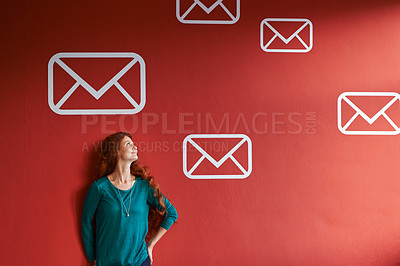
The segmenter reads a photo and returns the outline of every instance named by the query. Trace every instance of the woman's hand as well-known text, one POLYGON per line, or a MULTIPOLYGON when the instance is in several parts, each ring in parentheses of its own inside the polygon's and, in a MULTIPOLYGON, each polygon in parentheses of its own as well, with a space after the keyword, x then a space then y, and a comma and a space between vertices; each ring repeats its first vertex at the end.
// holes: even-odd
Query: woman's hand
POLYGON ((151 264, 153 263, 152 252, 155 245, 160 239, 167 231, 165 228, 161 227, 160 227, 154 235, 149 241, 147 244, 148 253, 150 260, 151 264))
POLYGON ((147 250, 150 260, 151 265, 153 262, 152 253, 153 249, 153 245, 148 245, 147 248, 147 250))

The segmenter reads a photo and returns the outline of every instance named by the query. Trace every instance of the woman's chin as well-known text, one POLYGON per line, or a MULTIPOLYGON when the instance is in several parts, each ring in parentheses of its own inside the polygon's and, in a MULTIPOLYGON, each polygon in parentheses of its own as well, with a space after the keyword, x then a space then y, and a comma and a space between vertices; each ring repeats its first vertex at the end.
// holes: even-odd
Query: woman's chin
POLYGON ((134 162, 138 160, 138 156, 128 156, 130 157, 122 158, 122 160, 127 161, 134 162))

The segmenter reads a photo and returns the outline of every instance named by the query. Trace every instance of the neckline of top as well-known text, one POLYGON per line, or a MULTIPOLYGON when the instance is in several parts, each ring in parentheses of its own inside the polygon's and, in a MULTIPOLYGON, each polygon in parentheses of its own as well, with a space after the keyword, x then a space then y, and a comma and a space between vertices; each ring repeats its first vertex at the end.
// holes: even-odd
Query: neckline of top
POLYGON ((118 189, 118 190, 126 192, 129 191, 135 186, 137 179, 135 179, 132 185, 129 189, 126 190, 118 188, 112 183, 108 176, 105 176, 105 177, 108 181, 109 184, 116 189, 118 189))

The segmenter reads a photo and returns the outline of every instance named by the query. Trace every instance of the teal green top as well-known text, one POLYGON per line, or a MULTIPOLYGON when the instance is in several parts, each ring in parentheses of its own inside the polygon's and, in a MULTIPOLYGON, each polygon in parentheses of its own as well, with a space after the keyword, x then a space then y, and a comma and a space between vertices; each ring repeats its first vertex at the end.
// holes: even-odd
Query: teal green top
MULTIPOLYGON (((148 256, 145 240, 148 230, 148 216, 150 205, 154 206, 161 210, 161 206, 158 202, 158 198, 154 196, 154 191, 150 186, 148 180, 137 177, 132 187, 128 190, 120 190, 113 185, 106 175, 95 181, 90 187, 84 203, 82 218, 82 233, 84 249, 89 262, 96 260, 96 266, 136 266, 142 264, 148 256), (129 207, 129 200, 132 189, 131 204, 128 218, 121 201, 120 194, 127 210, 129 207), (95 226, 92 224, 95 217, 95 226)), ((176 209, 164 195, 164 201, 166 208, 165 219, 160 226, 168 230, 176 220, 178 216, 176 209)))

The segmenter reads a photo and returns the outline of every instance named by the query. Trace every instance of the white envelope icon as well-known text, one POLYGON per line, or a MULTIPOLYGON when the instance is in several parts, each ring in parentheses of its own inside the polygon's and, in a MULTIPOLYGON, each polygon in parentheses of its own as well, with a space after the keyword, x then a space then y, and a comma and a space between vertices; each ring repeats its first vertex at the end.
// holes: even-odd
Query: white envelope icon
MULTIPOLYGON (((134 53, 118 53, 112 52, 108 53, 104 52, 98 53, 57 53, 51 58, 48 64, 48 103, 51 109, 56 113, 62 115, 77 115, 110 114, 135 114, 139 112, 144 108, 146 91, 145 78, 145 63, 142 57, 134 53), (72 67, 68 66, 62 59, 69 59, 71 58, 75 58, 84 60, 89 58, 119 59, 124 58, 129 59, 129 63, 126 65, 100 88, 94 88, 74 71, 72 67), (124 100, 126 99, 129 103, 128 109, 116 108, 111 109, 104 106, 97 109, 84 108, 76 109, 61 109, 63 105, 80 86, 92 96, 94 101, 99 100, 112 87, 116 87, 122 95, 124 100), (54 95, 56 90, 54 76, 54 67, 56 64, 71 77, 75 82, 73 86, 67 91, 61 99, 55 102, 54 95), (139 64, 140 72, 140 88, 132 86, 125 88, 119 83, 119 79, 122 77, 137 63, 139 64), (140 99, 138 102, 134 100, 130 93, 133 90, 140 91, 140 99)), ((114 104, 118 107, 118 102, 114 104)))
MULTIPOLYGON (((398 118, 390 118, 387 113, 391 108, 400 108, 400 94, 393 92, 343 92, 338 98, 337 104, 338 112, 338 127, 341 132, 346 135, 396 135, 400 133, 400 119, 398 118), (383 108, 381 103, 380 108, 373 116, 369 115, 369 116, 354 103, 355 99, 351 100, 347 97, 355 97, 386 97, 383 108), (375 128, 370 130, 366 129, 347 129, 358 119, 363 119, 362 122, 366 121, 372 127, 378 119, 386 123, 384 130, 378 130, 375 128), (343 114, 342 109, 344 108, 345 104, 355 111, 354 115, 350 117, 350 119, 343 120, 343 114)), ((396 109, 396 114, 399 111, 396 109)), ((400 117, 400 114, 397 115, 400 117)))
POLYGON ((252 171, 252 146, 250 138, 243 134, 191 134, 186 137, 183 142, 183 172, 188 178, 195 179, 243 179, 249 176, 252 171), (232 148, 220 159, 216 160, 202 147, 196 142, 196 139, 239 139, 239 142, 232 148), (194 171, 200 166, 203 161, 208 161, 218 170, 222 165, 228 161, 228 159, 236 165, 238 171, 234 174, 225 174, 227 173, 219 174, 193 174, 194 171), (242 165, 235 157, 235 152, 247 143, 247 165, 246 170, 242 165), (190 144, 202 156, 192 165, 188 166, 188 150, 190 144))
POLYGON ((203 3, 199 0, 176 0, 176 16, 178 20, 182 23, 189 24, 232 24, 236 23, 239 19, 240 15, 240 0, 216 0, 212 5, 208 7, 203 3), (231 10, 223 3, 227 3, 227 2, 235 6, 235 10, 231 10), (213 16, 216 12, 224 14, 225 17, 217 18, 213 16))
POLYGON ((266 52, 272 52, 295 53, 304 53, 308 52, 312 49, 313 45, 313 26, 310 20, 306 19, 288 18, 266 18, 261 22, 260 31, 260 44, 262 49, 266 52), (282 24, 286 24, 287 23, 291 24, 296 23, 301 23, 299 27, 287 38, 286 38, 280 33, 278 29, 271 25, 271 22, 278 22, 282 24), (301 38, 299 34, 308 29, 309 31, 309 40, 305 41, 301 38), (264 38, 264 31, 269 31, 274 35, 269 39, 264 38), (285 47, 289 44, 295 41, 299 43, 298 47, 293 48, 285 47))

